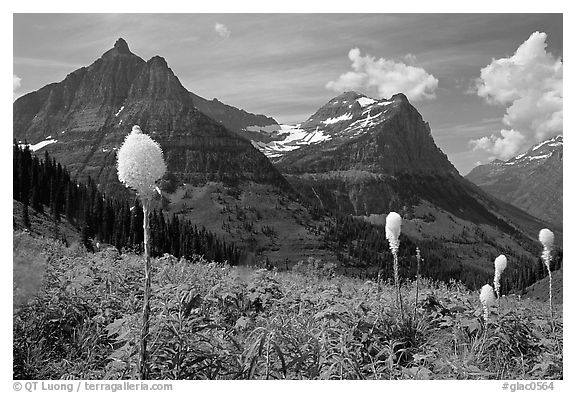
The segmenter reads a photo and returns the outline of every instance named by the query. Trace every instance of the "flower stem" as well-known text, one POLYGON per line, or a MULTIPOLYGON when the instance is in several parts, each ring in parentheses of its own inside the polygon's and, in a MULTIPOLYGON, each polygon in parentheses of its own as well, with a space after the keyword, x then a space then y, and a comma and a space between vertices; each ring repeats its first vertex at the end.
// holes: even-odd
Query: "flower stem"
POLYGON ((400 311, 402 319, 404 319, 403 306, 402 298, 400 288, 399 270, 398 263, 397 251, 396 250, 393 252, 394 264, 394 268, 395 284, 396 288, 397 306, 399 306, 400 311))
POLYGON ((420 256, 420 252, 419 248, 416 249, 417 253, 416 255, 417 261, 416 284, 415 302, 413 314, 413 321, 415 320, 416 316, 418 302, 419 288, 419 280, 420 260, 421 260, 420 256))
POLYGON ((551 271, 548 263, 546 266, 548 271, 549 277, 549 305, 551 322, 553 323, 553 315, 552 296, 552 280, 551 271))
POLYGON ((142 317, 142 326, 140 344, 140 358, 139 369, 140 379, 144 380, 148 379, 147 350, 147 341, 149 330, 150 300, 151 284, 150 252, 149 245, 150 231, 148 215, 149 205, 148 207, 149 202, 146 200, 143 201, 143 208, 144 250, 145 258, 144 271, 145 275, 144 290, 144 301, 142 317))

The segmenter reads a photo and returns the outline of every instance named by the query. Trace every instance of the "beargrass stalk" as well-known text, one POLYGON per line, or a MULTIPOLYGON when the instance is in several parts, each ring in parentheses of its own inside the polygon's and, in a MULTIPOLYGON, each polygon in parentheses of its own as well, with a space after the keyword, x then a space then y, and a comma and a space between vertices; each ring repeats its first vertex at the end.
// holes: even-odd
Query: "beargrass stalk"
POLYGON ((398 251, 400 242, 399 238, 401 230, 401 224, 402 220, 400 215, 395 212, 390 212, 386 218, 386 237, 389 242, 389 246, 393 256, 394 274, 396 294, 396 304, 400 311, 402 318, 404 317, 403 309, 403 305, 400 287, 399 269, 398 262, 398 251))
POLYGON ((551 270, 550 266, 552 258, 551 252, 554 241, 554 235, 552 231, 544 227, 539 233, 539 239, 543 247, 543 251, 541 255, 543 262, 547 269, 549 277, 549 307, 551 320, 553 320, 552 292, 552 281, 551 270))
POLYGON ((413 314, 413 320, 415 320, 418 302, 419 288, 419 274, 420 268, 421 256, 419 247, 417 247, 416 250, 417 269, 416 274, 416 283, 415 298, 415 302, 413 314))
POLYGON ((165 174, 166 167, 160 145, 148 136, 142 133, 139 126, 135 125, 131 133, 127 136, 118 152, 117 161, 118 178, 124 184, 135 191, 142 202, 144 218, 143 222, 144 236, 144 300, 142 316, 142 324, 140 344, 139 369, 140 379, 148 379, 147 352, 147 342, 149 329, 151 285, 150 244, 149 210, 152 197, 156 189, 155 182, 165 174))
POLYGON ((489 284, 485 284, 481 289, 479 297, 481 303, 483 307, 484 313, 484 319, 487 324, 489 315, 489 307, 494 303, 495 299, 493 288, 489 284))
POLYGON ((495 259, 494 263, 495 269, 494 282, 494 286, 496 293, 497 297, 497 301, 498 313, 500 316, 500 279, 503 272, 507 265, 507 259, 504 255, 500 255, 495 259))

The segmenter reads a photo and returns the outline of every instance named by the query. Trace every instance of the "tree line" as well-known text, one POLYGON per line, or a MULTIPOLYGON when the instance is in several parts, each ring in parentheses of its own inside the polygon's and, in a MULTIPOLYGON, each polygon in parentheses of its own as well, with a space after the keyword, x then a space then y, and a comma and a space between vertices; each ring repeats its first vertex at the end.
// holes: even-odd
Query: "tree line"
MULTIPOLYGON (((322 229, 325 247, 337 250, 337 257, 344 270, 360 272, 362 277, 376 277, 379 271, 385 279, 393 277, 392 256, 385 235, 385 228, 348 215, 336 214, 333 220, 328 221, 322 229)), ((416 247, 420 248, 423 261, 420 265, 420 274, 431 279, 447 282, 453 280, 460 281, 472 289, 478 289, 483 285, 492 281, 494 274, 492 269, 468 264, 463 264, 455 249, 438 240, 426 240, 414 241, 401 233, 398 257, 400 262, 399 271, 401 277, 415 279, 417 268, 416 247)), ((547 276, 546 270, 536 254, 531 258, 515 252, 509 248, 500 250, 511 261, 501 279, 502 293, 518 291, 547 276)), ((561 267, 563 256, 562 250, 555 250, 551 269, 555 270, 561 267)))
MULTIPOLYGON (((139 253, 143 248, 143 210, 137 199, 124 198, 119 196, 108 196, 99 191, 97 186, 90 177, 83 184, 72 177, 68 170, 59 163, 45 151, 43 160, 33 154, 27 145, 20 146, 14 140, 13 151, 13 198, 23 204, 23 218, 25 226, 30 227, 30 209, 49 215, 57 226, 63 217, 80 231, 83 244, 92 252, 95 243, 105 243, 115 246, 120 252, 128 250, 139 253)), ((242 257, 242 252, 231 243, 227 243, 216 235, 203 227, 199 228, 189 220, 180 218, 174 214, 169 218, 162 210, 155 209, 150 213, 151 241, 152 256, 160 256, 167 252, 178 258, 182 257, 191 259, 194 254, 204 255, 206 259, 236 265, 242 257)), ((59 240, 68 241, 63 238, 59 240)))

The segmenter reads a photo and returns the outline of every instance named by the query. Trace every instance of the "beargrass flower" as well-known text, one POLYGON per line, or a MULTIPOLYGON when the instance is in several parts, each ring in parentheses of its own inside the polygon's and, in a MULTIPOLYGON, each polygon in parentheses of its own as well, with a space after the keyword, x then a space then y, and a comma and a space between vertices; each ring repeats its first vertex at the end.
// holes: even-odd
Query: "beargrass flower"
POLYGON ((494 303, 496 298, 495 298, 493 289, 488 283, 481 288, 481 290, 479 298, 484 310, 484 317, 485 321, 488 321, 489 307, 494 303))
POLYGON ((395 212, 390 212, 386 218, 386 227, 385 225, 386 233, 386 237, 389 242, 390 248, 393 253, 398 251, 399 245, 399 238, 401 231, 401 224, 402 220, 400 215, 395 212))
POLYGON ((389 246, 393 256, 394 273, 396 293, 396 301, 399 306, 402 317, 404 316, 403 311, 402 298, 400 289, 399 272, 398 260, 399 238, 401 230, 401 224, 402 220, 400 215, 395 212, 390 212, 386 218, 386 224, 385 228, 386 232, 386 237, 389 242, 389 246))
POLYGON ((547 269, 549 276, 549 307, 551 318, 553 320, 552 294, 552 281, 551 270, 550 263, 551 265, 552 256, 551 252, 554 241, 554 235, 552 231, 546 228, 540 230, 539 235, 539 240, 543 246, 543 251, 541 255, 543 262, 547 269))
POLYGON ((494 262, 495 268, 494 282, 494 286, 498 299, 500 296, 500 280, 502 273, 506 267, 507 265, 507 258, 503 255, 501 255, 496 258, 494 262))
POLYGON ((542 258, 548 269, 550 264, 551 258, 551 251, 554 241, 554 235, 552 231, 544 227, 539 233, 539 240, 543 246, 542 258))
POLYGON ((117 171, 119 180, 128 187, 134 189, 142 201, 143 212, 144 246, 145 263, 144 268, 144 305, 142 315, 142 327, 140 341, 139 373, 141 379, 147 379, 148 375, 147 344, 149 328, 149 323, 151 286, 150 241, 149 210, 152 197, 157 187, 155 183, 165 174, 166 167, 160 145, 147 135, 143 134, 139 126, 134 124, 131 132, 125 139, 118 152, 117 159, 117 171))
POLYGON ((166 167, 160 145, 147 135, 143 134, 139 126, 134 125, 132 131, 125 139, 118 152, 117 159, 118 179, 128 187, 134 189, 141 198, 150 198, 156 187, 156 181, 160 179, 166 171, 166 167))

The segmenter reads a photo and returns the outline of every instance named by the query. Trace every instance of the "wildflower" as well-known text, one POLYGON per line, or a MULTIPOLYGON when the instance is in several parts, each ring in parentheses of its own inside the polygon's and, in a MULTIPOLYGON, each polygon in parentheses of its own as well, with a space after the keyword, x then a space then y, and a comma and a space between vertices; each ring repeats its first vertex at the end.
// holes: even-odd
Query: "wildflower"
POLYGON ((401 230, 401 217, 398 213, 394 212, 390 212, 386 218, 386 237, 389 242, 389 246, 391 251, 393 255, 394 269, 395 284, 396 290, 396 295, 397 305, 399 303, 400 311, 403 318, 403 310, 402 299, 400 289, 399 274, 398 257, 397 253, 399 248, 399 238, 401 230))
POLYGON ((399 238, 401 230, 401 221, 402 221, 401 217, 398 213, 394 212, 390 212, 386 218, 386 227, 385 225, 386 233, 386 237, 389 242, 391 251, 394 253, 398 251, 399 245, 399 238))
POLYGON ((539 233, 539 240, 543 246, 544 249, 542 254, 542 258, 548 269, 550 264, 551 258, 551 251, 554 241, 554 235, 552 231, 544 227, 539 233))
POLYGON ((488 284, 487 284, 482 287, 479 298, 484 310, 484 317, 485 321, 489 321, 488 320, 489 307, 495 302, 495 298, 493 288, 488 284))
POLYGON ((134 125, 130 134, 125 139, 117 154, 117 168, 119 180, 127 186, 135 190, 142 201, 143 210, 144 248, 145 259, 144 270, 145 281, 144 286, 144 304, 142 316, 142 326, 140 342, 140 352, 139 367, 140 379, 147 379, 148 374, 147 359, 147 338, 149 330, 150 299, 151 287, 150 246, 150 232, 148 212, 151 198, 156 188, 155 182, 163 176, 166 170, 166 166, 160 145, 142 132, 139 126, 134 125))
POLYGON ((163 176, 166 170, 166 167, 160 145, 154 141, 147 135, 143 134, 139 126, 135 125, 132 129, 132 132, 127 136, 118 152, 117 159, 117 168, 119 180, 127 186, 135 190, 141 198, 150 198, 156 187, 155 182, 163 176))
POLYGON ((554 241, 554 235, 552 231, 546 228, 540 230, 539 235, 539 239, 543 247, 543 251, 541 255, 543 261, 547 269, 549 276, 549 306, 551 319, 553 319, 552 294, 552 281, 551 270, 550 265, 552 258, 551 252, 554 241))
POLYGON ((501 255, 496 258, 494 262, 495 268, 494 282, 494 286, 498 299, 500 296, 500 281, 501 275, 503 271, 506 267, 507 265, 507 258, 503 255, 501 255))

